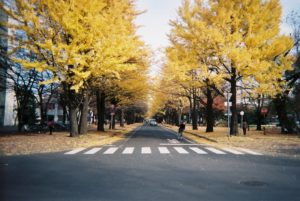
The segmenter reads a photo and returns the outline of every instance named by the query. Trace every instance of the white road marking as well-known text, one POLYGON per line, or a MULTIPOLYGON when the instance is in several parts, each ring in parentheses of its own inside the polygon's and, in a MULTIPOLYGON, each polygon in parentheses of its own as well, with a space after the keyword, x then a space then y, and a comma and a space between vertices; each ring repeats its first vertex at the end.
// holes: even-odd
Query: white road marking
POLYGON ((103 154, 114 154, 118 149, 118 147, 111 147, 107 149, 103 154))
POLYGON ((178 140, 174 139, 167 139, 170 144, 179 144, 180 142, 178 140))
POLYGON ((262 154, 248 149, 242 148, 237 148, 240 150, 249 154, 256 155, 264 155, 262 154))
POLYGON ((160 153, 163 154, 169 154, 170 153, 169 150, 165 147, 158 147, 160 153))
POLYGON ((123 154, 132 154, 134 150, 134 147, 126 147, 122 153, 123 154))
POLYGON ((178 145, 183 146, 198 146, 202 144, 174 144, 164 143, 159 144, 162 146, 180 146, 178 145))
POLYGON ((244 153, 238 151, 230 148, 221 148, 224 150, 231 153, 238 155, 244 155, 244 153))
POLYGON ((141 153, 144 154, 151 154, 151 148, 149 147, 142 147, 141 153))
POLYGON ((226 154, 226 153, 214 148, 210 147, 205 147, 206 149, 214 153, 219 154, 226 154))
POLYGON ((190 152, 188 152, 184 149, 181 147, 174 147, 174 148, 178 153, 183 154, 187 154, 190 152))
POLYGON ((202 150, 197 147, 189 147, 189 148, 198 154, 206 154, 208 153, 202 150))
MULTIPOLYGON (((200 144, 159 144, 162 145, 166 145, 158 147, 160 154, 170 154, 170 152, 167 146, 173 146, 174 149, 180 154, 187 154, 190 152, 184 148, 180 146, 185 146, 189 146, 188 148, 194 152, 198 154, 208 154, 207 150, 216 154, 228 154, 226 152, 227 152, 232 154, 241 155, 247 154, 256 155, 264 155, 262 154, 248 149, 242 148, 228 148, 230 147, 221 148, 217 149, 212 147, 205 147, 205 151, 200 147, 195 147, 199 145, 200 144), (223 149, 225 151, 227 151, 223 153, 223 149)), ((83 154, 88 155, 95 154, 100 151, 103 147, 99 147, 97 148, 93 148, 83 153, 83 154)), ((118 147, 107 147, 107 150, 102 154, 113 154, 120 148, 118 147)), ((87 148, 78 148, 65 153, 63 154, 69 155, 76 154, 86 149, 87 148)), ((122 154, 133 154, 135 147, 127 147, 123 150, 122 154)), ((151 147, 142 147, 141 150, 141 154, 151 154, 152 152, 151 147)))
POLYGON ((70 155, 75 154, 82 151, 86 149, 87 148, 79 148, 75 149, 71 151, 65 153, 63 154, 70 155))
POLYGON ((85 154, 94 154, 101 150, 103 148, 94 148, 84 153, 85 154))

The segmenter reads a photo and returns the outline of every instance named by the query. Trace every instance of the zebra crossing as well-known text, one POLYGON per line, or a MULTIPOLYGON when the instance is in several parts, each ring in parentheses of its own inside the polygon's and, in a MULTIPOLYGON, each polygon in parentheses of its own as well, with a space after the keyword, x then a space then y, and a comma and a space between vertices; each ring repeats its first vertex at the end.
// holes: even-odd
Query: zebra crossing
POLYGON ((63 153, 66 155, 71 155, 80 154, 89 155, 100 154, 107 155, 120 154, 124 155, 137 154, 146 154, 150 155, 156 152, 160 154, 169 154, 173 153, 185 155, 183 154, 189 154, 193 153, 198 154, 211 154, 224 155, 228 154, 239 155, 262 155, 261 153, 253 151, 248 149, 242 148, 234 148, 236 149, 228 148, 224 148, 206 147, 193 146, 195 145, 187 146, 182 146, 178 145, 172 146, 147 147, 142 147, 138 148, 134 147, 106 147, 84 148, 79 148, 63 153))

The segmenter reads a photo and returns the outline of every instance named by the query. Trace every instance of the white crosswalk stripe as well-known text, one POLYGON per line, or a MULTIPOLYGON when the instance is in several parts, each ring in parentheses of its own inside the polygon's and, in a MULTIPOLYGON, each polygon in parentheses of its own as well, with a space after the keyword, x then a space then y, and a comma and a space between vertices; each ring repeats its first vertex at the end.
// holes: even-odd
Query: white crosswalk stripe
POLYGON ((242 148, 237 148, 240 150, 246 153, 253 155, 262 155, 262 154, 248 149, 242 148))
POLYGON ((123 154, 132 154, 134 150, 134 147, 126 147, 122 153, 123 154))
POLYGON ((118 149, 118 147, 111 147, 107 149, 103 154, 114 154, 118 149))
POLYGON ((244 153, 238 151, 230 148, 222 148, 222 150, 232 153, 238 155, 244 155, 244 153))
POLYGON ((171 152, 166 148, 168 147, 158 147, 160 153, 163 154, 168 154, 171 152))
POLYGON ((143 154, 151 154, 151 148, 149 147, 142 147, 141 152, 143 154))
POLYGON ((226 154, 226 153, 214 148, 210 147, 206 147, 204 148, 216 154, 226 154))
POLYGON ((184 149, 181 147, 174 147, 174 148, 178 153, 183 154, 187 154, 190 152, 188 152, 184 149))
MULTIPOLYGON (((187 154, 192 151, 198 154, 207 154, 211 153, 218 154, 228 154, 228 153, 236 155, 243 155, 247 154, 256 155, 261 155, 263 154, 248 149, 242 148, 232 148, 226 147, 222 148, 206 147, 202 147, 206 150, 204 150, 200 147, 195 146, 195 145, 183 147, 177 145, 174 146, 172 146, 177 153, 182 154, 187 154)), ((81 154, 90 155, 98 153, 98 152, 103 149, 107 149, 101 154, 109 154, 111 155, 116 153, 118 149, 122 149, 119 147, 107 147, 105 148, 101 147, 97 147, 95 148, 91 148, 91 149, 84 152, 82 151, 86 149, 87 148, 78 148, 65 153, 63 154, 68 155, 81 154)), ((159 146, 158 149, 160 154, 169 154, 171 153, 169 149, 173 149, 171 147, 159 146)), ((135 147, 126 147, 122 150, 122 154, 133 154, 135 150, 135 147)), ((141 147, 141 149, 137 148, 141 151, 140 154, 152 154, 152 152, 151 147, 141 147)))
POLYGON ((85 154, 94 154, 101 150, 103 148, 94 148, 84 153, 85 154))
POLYGON ((75 149, 71 151, 70 151, 63 154, 70 155, 75 154, 80 152, 86 149, 87 148, 79 148, 75 149))
POLYGON ((206 154, 208 153, 202 150, 197 147, 189 147, 189 148, 198 154, 206 154))

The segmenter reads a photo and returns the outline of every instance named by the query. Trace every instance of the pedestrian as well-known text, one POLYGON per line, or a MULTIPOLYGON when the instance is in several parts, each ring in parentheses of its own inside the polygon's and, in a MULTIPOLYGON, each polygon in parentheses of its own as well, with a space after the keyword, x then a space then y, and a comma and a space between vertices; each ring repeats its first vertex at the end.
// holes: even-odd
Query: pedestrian
POLYGON ((243 134, 246 135, 247 129, 249 129, 247 121, 243 121, 243 134))
POLYGON ((53 130, 54 126, 54 120, 53 119, 49 119, 47 125, 49 129, 50 134, 49 132, 49 134, 52 135, 53 130))
POLYGON ((185 122, 183 121, 181 121, 179 125, 178 136, 178 140, 184 139, 183 138, 183 133, 185 129, 185 122))

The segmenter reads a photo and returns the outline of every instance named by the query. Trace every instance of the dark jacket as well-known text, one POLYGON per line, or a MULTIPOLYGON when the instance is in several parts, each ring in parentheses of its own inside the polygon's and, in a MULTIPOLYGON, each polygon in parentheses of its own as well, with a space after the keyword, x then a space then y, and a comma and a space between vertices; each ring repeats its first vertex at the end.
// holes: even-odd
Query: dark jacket
POLYGON ((185 124, 183 123, 182 122, 179 126, 179 131, 184 131, 185 129, 185 124))

